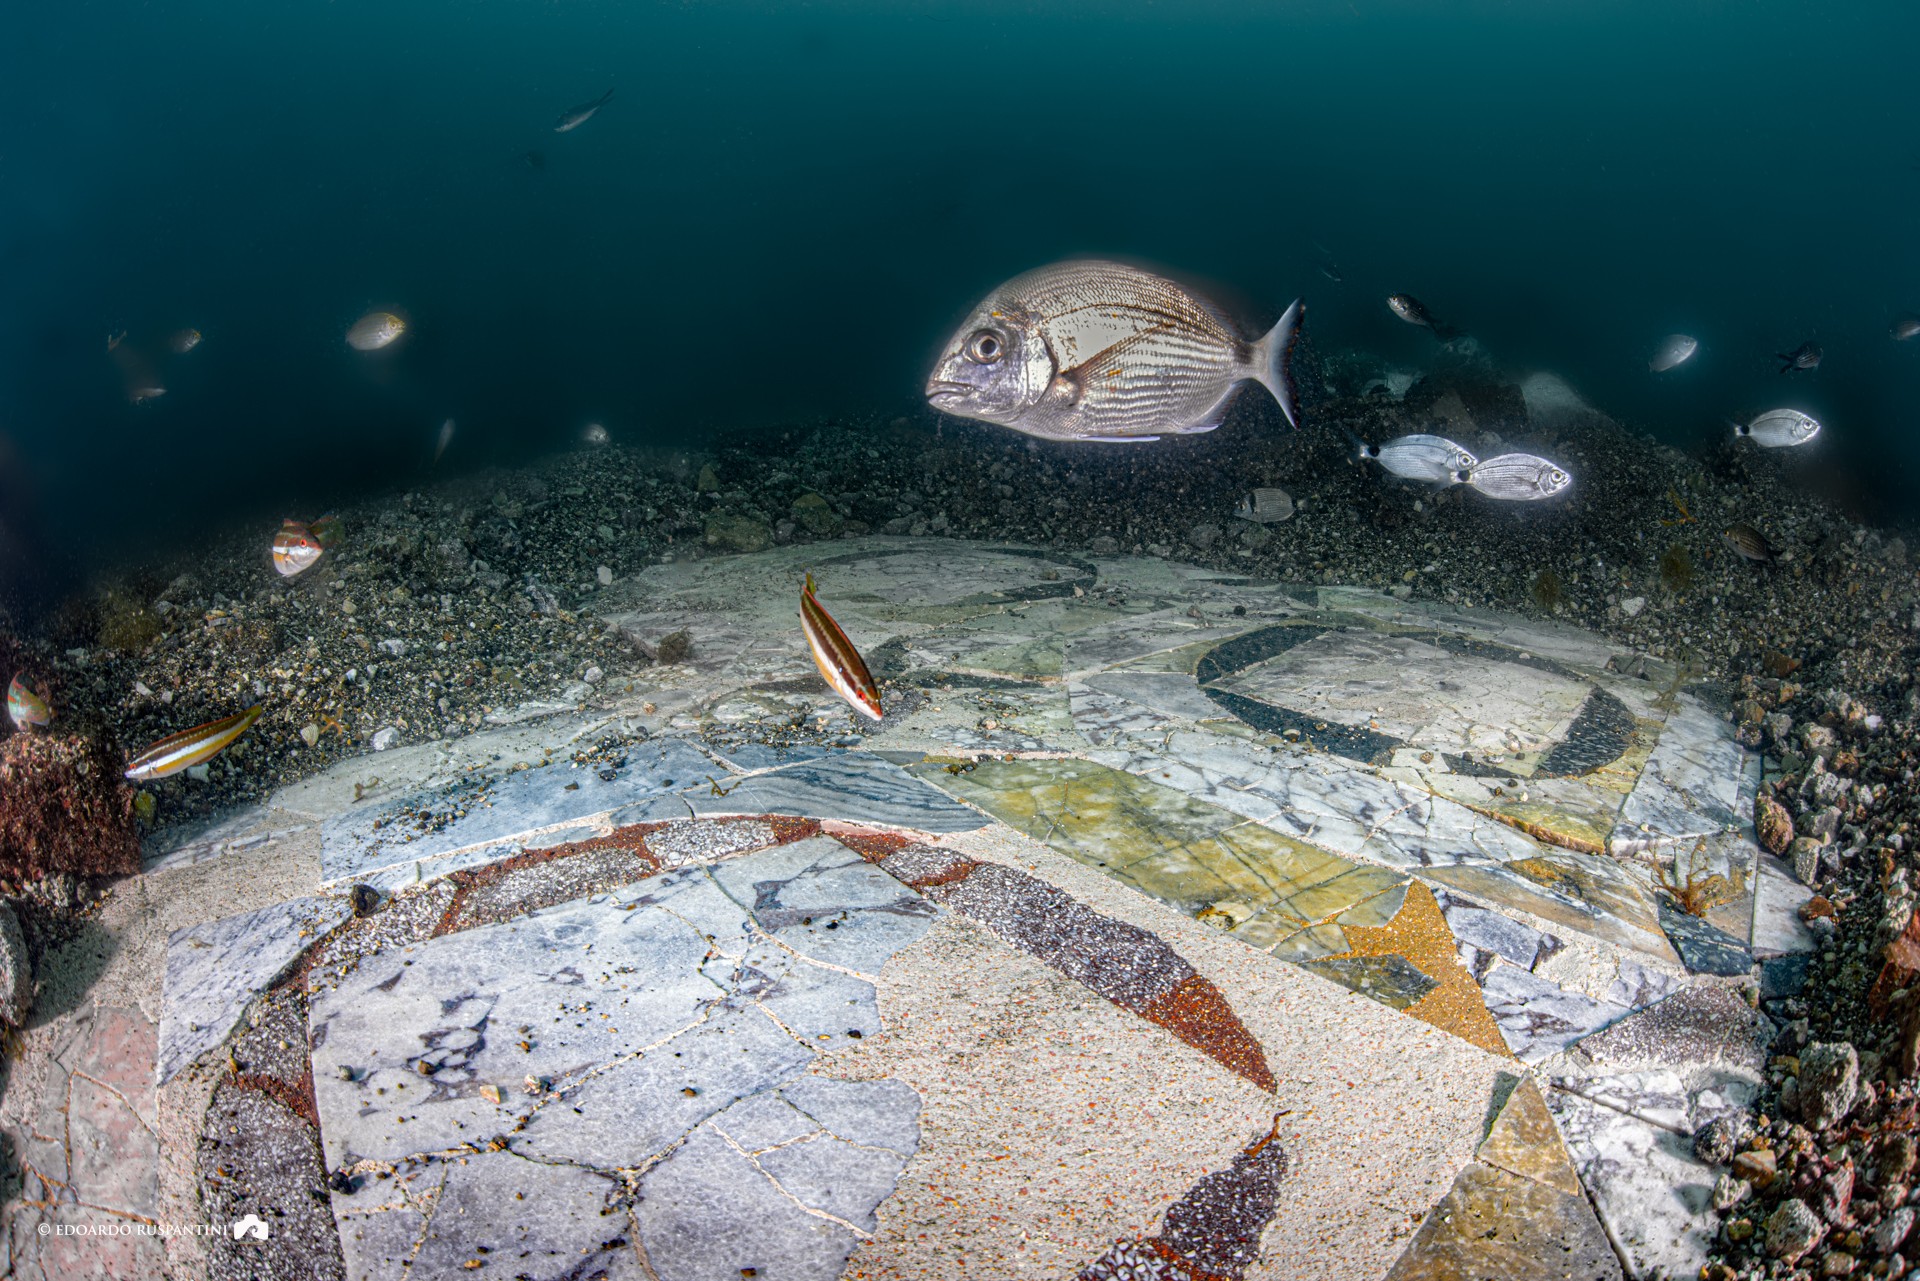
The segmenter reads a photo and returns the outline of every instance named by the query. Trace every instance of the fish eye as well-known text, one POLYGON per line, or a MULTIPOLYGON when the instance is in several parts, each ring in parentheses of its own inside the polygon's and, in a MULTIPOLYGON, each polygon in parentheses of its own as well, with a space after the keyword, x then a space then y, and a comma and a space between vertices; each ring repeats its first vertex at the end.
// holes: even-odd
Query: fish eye
POLYGON ((983 329, 973 334, 968 340, 965 350, 969 358, 978 364, 992 364, 1000 360, 1004 353, 1005 344, 1001 335, 991 329, 983 329))

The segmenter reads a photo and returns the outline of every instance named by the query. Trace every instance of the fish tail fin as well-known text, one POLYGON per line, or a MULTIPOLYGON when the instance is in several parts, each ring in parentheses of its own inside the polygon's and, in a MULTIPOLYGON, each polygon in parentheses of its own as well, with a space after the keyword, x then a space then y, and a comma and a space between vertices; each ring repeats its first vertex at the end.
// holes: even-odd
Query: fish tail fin
POLYGON ((1736 437, 1745 436, 1750 434, 1748 427, 1733 420, 1724 420, 1728 426, 1732 428, 1736 437))
POLYGON ((809 570, 805 575, 803 594, 808 595, 815 595, 815 583, 809 570))
POLYGON ((1341 423, 1340 430, 1354 447, 1354 455, 1355 461, 1370 461, 1376 456, 1370 452, 1372 447, 1349 427, 1341 423))
POLYGON ((611 87, 596 101, 596 106, 603 105, 610 100, 614 93, 615 89, 611 87))
POLYGON ((1304 311, 1303 303, 1297 298, 1287 309, 1273 328, 1253 346, 1250 372, 1275 398, 1291 426, 1298 427, 1298 414, 1290 372, 1291 355, 1298 338, 1304 311))

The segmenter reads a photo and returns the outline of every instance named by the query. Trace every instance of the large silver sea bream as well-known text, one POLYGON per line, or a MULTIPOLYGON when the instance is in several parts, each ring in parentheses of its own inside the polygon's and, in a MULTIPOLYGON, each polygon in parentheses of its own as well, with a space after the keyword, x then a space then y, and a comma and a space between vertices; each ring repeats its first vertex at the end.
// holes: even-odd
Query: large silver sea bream
POLYGON ((1465 472, 1461 478, 1467 485, 1492 498, 1508 501, 1535 501, 1553 496, 1565 490, 1572 482, 1570 474, 1550 460, 1525 453, 1516 452, 1499 455, 1479 462, 1465 472))
POLYGON ((1821 430, 1821 424, 1817 420, 1801 411, 1790 409, 1775 409, 1760 414, 1747 424, 1732 423, 1736 436, 1751 438, 1757 445, 1769 448, 1782 448, 1803 445, 1815 438, 1821 430))
POLYGON ((1150 441, 1164 434, 1204 433, 1220 425, 1237 385, 1250 379, 1268 388, 1292 424, 1297 418, 1286 365, 1303 309, 1297 300, 1264 337, 1248 342, 1214 306, 1171 281, 1123 264, 1084 259, 1047 266, 1014 278, 981 303, 948 344, 925 390, 934 407, 949 414, 992 422, 1036 437, 1078 441, 1150 441))

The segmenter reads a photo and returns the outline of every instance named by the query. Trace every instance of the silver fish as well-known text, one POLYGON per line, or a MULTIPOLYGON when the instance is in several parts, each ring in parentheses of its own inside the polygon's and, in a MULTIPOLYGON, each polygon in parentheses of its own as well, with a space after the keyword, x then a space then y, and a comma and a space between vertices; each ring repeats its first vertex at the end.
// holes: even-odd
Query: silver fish
POLYGON ((433 461, 436 465, 450 445, 455 435, 456 423, 453 418, 448 418, 443 423, 438 433, 433 461))
POLYGON ((1663 339, 1649 363, 1649 369, 1653 372, 1666 372, 1689 360, 1697 351, 1698 341, 1688 335, 1674 334, 1663 339))
POLYGON ((1472 453, 1453 441, 1436 435, 1414 434, 1390 440, 1380 445, 1359 444, 1358 455, 1361 460, 1377 462, 1391 474, 1406 479, 1449 485, 1460 482, 1461 474, 1478 465, 1478 460, 1472 453))
POLYGON ((1408 294, 1392 294, 1387 299, 1387 304, 1396 316, 1409 323, 1430 328, 1438 338, 1444 341, 1459 336, 1460 331, 1438 320, 1420 300, 1408 294))
POLYGON ((982 302, 951 339, 925 388, 933 407, 959 417, 979 419, 1045 439, 1085 441, 1151 441, 1160 435, 1205 432, 1218 426, 1239 383, 1256 380, 1275 397, 1290 423, 1298 423, 1286 364, 1304 311, 1297 299, 1268 334, 1246 342, 1217 309, 1170 280, 1118 263, 1084 259, 1045 266, 1008 281, 982 302))
POLYGON ((1890 332, 1893 339, 1897 341, 1908 341, 1920 334, 1920 315, 1906 314, 1897 319, 1891 327, 1890 332))
POLYGON ((603 446, 609 443, 610 436, 604 425, 597 423, 589 423, 582 433, 582 442, 590 446, 603 446))
POLYGON ((554 128, 554 132, 569 132, 583 124, 593 116, 613 95, 614 90, 610 88, 606 93, 596 100, 573 107, 560 114, 554 128))
POLYGON ((1513 501, 1529 501, 1547 498, 1566 490, 1572 482, 1570 474, 1550 460, 1528 454, 1515 452, 1499 455, 1476 464, 1462 473, 1458 479, 1491 498, 1513 501))
POLYGON ((1787 409, 1776 409, 1762 413, 1746 425, 1732 424, 1737 436, 1750 438, 1758 445, 1769 448, 1791 447, 1806 444, 1817 436, 1821 429, 1821 424, 1809 415, 1797 410, 1787 409))
POLYGON ((397 315, 383 311, 375 311, 362 316, 348 330, 346 340, 349 346, 356 350, 365 352, 385 349, 405 334, 407 327, 406 321, 397 315))
POLYGON ((1291 517, 1295 509, 1294 502, 1286 490, 1275 488, 1256 488, 1248 493, 1234 513, 1237 518, 1260 524, 1283 522, 1291 517))
POLYGON ((1816 343, 1808 341, 1802 343, 1790 353, 1777 353, 1777 358, 1783 362, 1780 372, 1784 373, 1794 370, 1816 370, 1823 357, 1823 349, 1816 343))

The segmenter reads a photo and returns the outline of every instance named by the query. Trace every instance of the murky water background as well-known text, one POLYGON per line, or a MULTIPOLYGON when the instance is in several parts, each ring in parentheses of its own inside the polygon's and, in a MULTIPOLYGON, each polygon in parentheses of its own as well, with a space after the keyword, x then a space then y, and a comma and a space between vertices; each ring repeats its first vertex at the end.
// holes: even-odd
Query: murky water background
MULTIPOLYGON (((213 521, 301 512, 423 479, 442 418, 461 424, 443 472, 532 457, 601 420, 621 442, 697 443, 730 426, 924 412, 918 392, 938 343, 991 284, 1072 252, 1132 255, 1204 282, 1253 333, 1301 294, 1320 354, 1351 346, 1421 362, 1435 344, 1381 305, 1389 290, 1410 290, 1513 367, 1552 367, 1613 414, 1679 443, 1716 439, 1723 417, 1792 402, 1825 420, 1824 465, 1883 516, 1907 515, 1920 449, 1908 424, 1920 345, 1891 342, 1886 326, 1920 299, 1913 242, 1920 167, 1906 64, 1920 16, 1874 5, 1837 13, 1784 4, 1473 5, 1298 3, 1264 15, 1233 5, 348 3, 322 5, 112 4, 15 8, 0 42, 0 408, 7 526, 46 557, 107 558, 190 542, 213 521), (105 349, 109 332, 139 340, 187 324, 206 334, 199 351, 164 363, 165 397, 132 407, 105 349), (404 311, 414 332, 385 360, 347 350, 344 329, 371 305, 404 311), (1645 370, 1653 343, 1675 329, 1701 337, 1699 358, 1662 379, 1645 370), (1811 336, 1827 349, 1818 373, 1783 379, 1772 356, 1811 336), (557 114, 614 87, 613 100, 581 129, 556 135, 557 114), (1345 279, 1327 279, 1319 242, 1345 279)), ((1223 431, 1279 431, 1271 404, 1246 396, 1223 431)))

